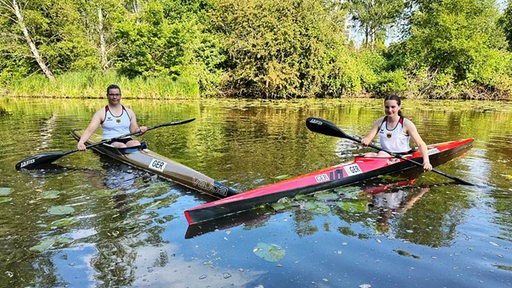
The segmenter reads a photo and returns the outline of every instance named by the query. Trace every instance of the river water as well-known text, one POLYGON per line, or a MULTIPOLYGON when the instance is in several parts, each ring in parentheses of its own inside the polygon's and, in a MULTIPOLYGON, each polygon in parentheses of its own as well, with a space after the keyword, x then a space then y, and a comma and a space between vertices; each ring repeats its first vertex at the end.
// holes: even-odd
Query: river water
MULTIPOLYGON (((416 125, 425 142, 432 143, 473 137, 474 146, 465 156, 438 167, 441 171, 478 185, 461 185, 433 172, 423 174, 411 185, 392 188, 384 193, 369 193, 369 188, 393 180, 384 178, 358 187, 344 187, 293 200, 291 205, 247 218, 231 219, 236 223, 195 234, 187 225, 182 211, 214 199, 142 171, 113 162, 90 151, 69 154, 44 169, 16 171, 13 166, 23 158, 39 153, 75 149, 76 141, 68 134, 72 128, 84 128, 93 113, 105 104, 105 100, 35 99, 0 99, 0 156, 0 206, 1 212, 0 287, 464 287, 512 287, 512 147, 512 103, 439 101, 431 102, 403 101, 402 110, 416 125)), ((124 99, 123 103, 136 111, 140 124, 151 126, 166 122, 197 118, 192 123, 152 130, 143 136, 152 150, 206 174, 239 191, 243 191, 346 161, 367 150, 349 140, 330 137, 311 132, 303 125, 308 116, 321 117, 334 123, 349 135, 362 136, 383 112, 381 100, 365 99, 311 101, 301 100, 283 102, 228 100, 176 101, 136 100, 124 99)))

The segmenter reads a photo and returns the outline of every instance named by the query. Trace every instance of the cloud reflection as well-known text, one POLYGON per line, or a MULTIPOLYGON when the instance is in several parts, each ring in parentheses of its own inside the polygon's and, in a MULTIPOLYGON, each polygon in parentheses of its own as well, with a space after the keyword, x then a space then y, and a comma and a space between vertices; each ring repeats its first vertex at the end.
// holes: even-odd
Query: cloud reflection
MULTIPOLYGON (((183 257, 174 255, 177 250, 177 246, 171 244, 167 244, 157 247, 144 246, 137 249, 137 256, 134 263, 135 271, 135 280, 132 284, 135 286, 156 287, 245 287, 254 282, 264 272, 258 271, 248 271, 241 269, 236 270, 232 269, 226 269, 209 265, 198 260, 187 261, 183 257)), ((253 287, 257 285, 250 285, 253 287)))

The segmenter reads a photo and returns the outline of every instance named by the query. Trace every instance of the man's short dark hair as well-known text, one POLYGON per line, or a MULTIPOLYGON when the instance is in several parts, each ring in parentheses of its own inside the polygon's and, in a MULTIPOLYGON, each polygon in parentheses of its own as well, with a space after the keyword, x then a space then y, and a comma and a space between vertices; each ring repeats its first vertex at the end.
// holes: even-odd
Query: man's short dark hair
POLYGON ((115 84, 110 84, 107 88, 107 95, 109 95, 109 91, 112 89, 119 89, 120 93, 121 91, 121 90, 119 86, 115 84))

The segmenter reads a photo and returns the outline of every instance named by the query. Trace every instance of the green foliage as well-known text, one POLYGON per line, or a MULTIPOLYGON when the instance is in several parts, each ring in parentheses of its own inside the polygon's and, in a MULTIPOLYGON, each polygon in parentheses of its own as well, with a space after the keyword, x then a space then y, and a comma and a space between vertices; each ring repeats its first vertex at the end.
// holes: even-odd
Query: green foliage
POLYGON ((82 97, 101 92, 108 83, 121 83, 140 97, 195 97, 199 95, 227 95, 270 98, 313 97, 338 97, 400 93, 412 98, 508 99, 512 94, 512 66, 511 51, 512 43, 512 9, 509 5, 502 15, 497 12, 495 0, 387 1, 350 0, 345 2, 305 0, 188 0, 129 0, 18 0, 27 30, 42 60, 57 79, 56 83, 48 83, 23 34, 10 0, 0 0, 0 94, 82 97), (383 46, 387 27, 407 19, 407 30, 401 32, 400 41, 388 47, 383 46), (363 48, 357 48, 348 37, 348 24, 356 25, 363 37, 363 48), (348 14, 353 22, 347 23, 348 14))
POLYGON ((404 0, 348 0, 346 4, 352 16, 352 19, 358 24, 359 28, 364 34, 363 45, 367 48, 376 48, 376 44, 384 38, 384 32, 387 26, 395 22, 402 12, 405 5, 404 0))
POLYGON ((38 96, 51 97, 90 98, 95 98, 104 97, 104 92, 107 85, 115 83, 121 86, 123 90, 123 95, 127 98, 156 98, 160 99, 179 98, 197 98, 200 94, 199 88, 195 79, 179 76, 172 78, 168 76, 150 77, 144 77, 140 76, 133 78, 128 78, 113 71, 108 72, 94 71, 83 71, 81 72, 70 72, 57 76, 55 83, 49 82, 43 75, 39 74, 33 75, 23 79, 17 80, 6 86, 10 95, 17 96, 29 96, 34 95, 38 96))
POLYGON ((460 87, 471 86, 477 83, 481 85, 490 85, 497 82, 492 79, 497 76, 493 71, 499 70, 504 71, 498 57, 503 54, 501 51, 505 43, 502 35, 496 25, 498 14, 492 1, 462 0, 444 0, 434 2, 415 11, 411 19, 410 36, 406 41, 401 44, 402 67, 410 72, 414 78, 425 72, 424 78, 431 79, 424 86, 419 88, 427 93, 442 93, 438 97, 451 97, 461 93, 460 87), (436 89, 443 87, 444 92, 436 89))
MULTIPOLYGON (((149 77, 172 77, 176 79, 181 75, 191 78, 195 78, 197 83, 206 91, 219 81, 220 71, 215 66, 224 59, 220 54, 216 40, 211 35, 204 31, 205 25, 199 21, 203 18, 182 8, 179 1, 148 1, 140 12, 115 25, 115 37, 118 43, 116 66, 121 74, 133 78, 138 76, 149 77)), ((198 1, 190 5, 196 9, 202 1, 198 1)))
POLYGON ((512 49, 512 3, 508 2, 506 8, 504 12, 501 16, 498 22, 499 28, 503 29, 508 45, 508 50, 511 51, 512 49))
POLYGON ((225 64, 227 74, 222 87, 231 94, 257 97, 276 98, 325 95, 326 91, 332 93, 341 86, 330 78, 329 72, 339 79, 343 78, 343 72, 337 70, 343 60, 337 61, 337 53, 341 52, 343 57, 347 49, 343 47, 344 40, 343 23, 344 11, 328 10, 327 4, 317 1, 309 0, 305 1, 291 0, 278 1, 264 0, 251 1, 219 0, 217 9, 211 14, 214 29, 220 34, 228 58, 225 64))
MULTIPOLYGON (((86 36, 85 31, 80 24, 80 14, 75 5, 75 1, 38 0, 24 1, 18 1, 29 34, 44 60, 53 72, 58 74, 70 70, 87 68, 85 69, 95 68, 95 61, 91 61, 95 56, 95 52, 93 47, 86 36)), ((15 18, 12 10, 5 10, 12 16, 4 19, 4 27, 8 29, 8 36, 5 40, 11 42, 11 46, 10 57, 11 61, 18 62, 23 58, 31 58, 31 52, 22 34, 17 21, 14 21, 15 18)), ((35 61, 24 61, 27 70, 31 72, 39 71, 39 67, 35 61)))

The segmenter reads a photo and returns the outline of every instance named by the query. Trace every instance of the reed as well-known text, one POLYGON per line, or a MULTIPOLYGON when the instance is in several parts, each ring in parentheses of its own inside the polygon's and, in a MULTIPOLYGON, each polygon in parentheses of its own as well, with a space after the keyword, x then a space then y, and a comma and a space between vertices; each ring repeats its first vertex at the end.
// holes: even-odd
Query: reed
POLYGON ((26 78, 20 80, 16 80, 7 85, 5 95, 13 97, 38 97, 61 98, 98 98, 104 96, 106 87, 110 84, 117 84, 122 88, 124 98, 135 98, 142 99, 146 98, 185 99, 199 98, 200 94, 199 86, 196 79, 185 77, 167 77, 147 78, 139 77, 131 79, 123 76, 118 75, 115 71, 104 72, 98 71, 82 71, 80 72, 68 72, 64 74, 56 76, 56 82, 52 83, 42 75, 32 75, 26 78))

